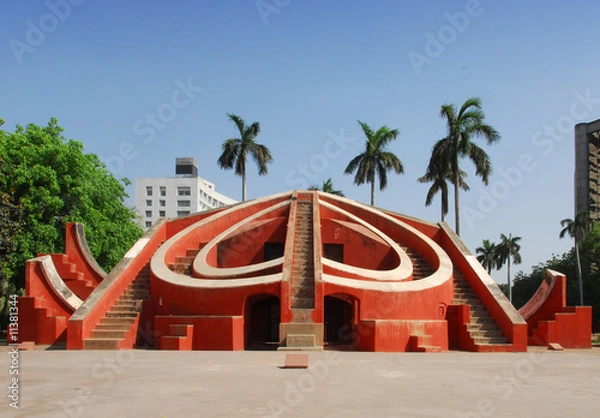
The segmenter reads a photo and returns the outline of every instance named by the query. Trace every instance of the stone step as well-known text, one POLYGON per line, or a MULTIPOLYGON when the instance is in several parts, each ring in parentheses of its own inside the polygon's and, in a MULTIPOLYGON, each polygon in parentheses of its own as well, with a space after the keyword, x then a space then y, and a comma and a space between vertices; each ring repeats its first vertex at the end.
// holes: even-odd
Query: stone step
POLYGON ((494 320, 493 319, 493 318, 488 315, 489 316, 471 316, 471 320, 470 324, 492 324, 496 325, 494 320))
POLYGON ((195 258, 201 250, 199 249, 187 249, 186 251, 186 255, 187 257, 191 257, 195 258))
POLYGON ((292 298, 298 298, 296 297, 306 298, 310 298, 314 297, 314 285, 292 285, 291 294, 292 298))
POLYGON ((106 313, 107 317, 129 317, 133 318, 137 317, 139 313, 137 311, 127 310, 111 310, 106 313))
POLYGON ((480 307, 478 306, 483 306, 479 300, 475 298, 460 298, 454 297, 452 300, 452 304, 455 305, 462 304, 466 304, 471 306, 475 306, 480 307))
POLYGON ((486 330, 493 331, 498 330, 497 326, 490 317, 490 321, 486 322, 472 322, 468 324, 467 325, 467 330, 469 331, 473 331, 486 330))
POLYGON ((475 344, 480 345, 489 345, 504 344, 508 344, 508 340, 506 338, 502 337, 503 338, 493 337, 489 338, 485 337, 476 337, 478 338, 474 338, 474 340, 475 344))
POLYGON ((483 312, 484 313, 487 314, 487 312, 486 307, 480 304, 478 305, 469 305, 472 317, 475 314, 479 316, 481 316, 483 312))
POLYGON ((298 297, 294 297, 296 298, 292 298, 292 302, 291 305, 292 309, 310 309, 314 308, 314 298, 312 297, 308 298, 298 297))
POLYGON ((142 302, 141 300, 135 299, 118 299, 113 306, 117 310, 127 310, 129 309, 138 310, 141 308, 142 302))
POLYGON ((120 348, 120 344, 123 340, 119 338, 92 338, 88 339, 84 339, 84 350, 117 350, 120 348))
POLYGON ((175 260, 175 263, 178 264, 192 264, 195 258, 194 256, 177 256, 175 260))
POLYGON ((122 300, 149 300, 150 298, 150 293, 148 292, 134 292, 130 293, 125 293, 119 298, 122 300))
POLYGON ((96 329, 99 330, 103 330, 122 331, 128 331, 133 323, 104 323, 100 322, 102 323, 97 324, 96 329))
POLYGON ((180 274, 191 274, 192 270, 192 268, 191 264, 187 263, 170 263, 169 265, 169 269, 174 272, 180 274))
POLYGON ((497 329, 487 329, 471 330, 468 328, 470 336, 474 338, 503 338, 505 337, 501 330, 497 329))
POLYGON ((106 316, 102 318, 101 317, 101 321, 99 325, 102 324, 108 324, 112 325, 119 324, 126 324, 131 325, 134 323, 135 317, 126 317, 106 316))
POLYGON ((101 329, 97 328, 92 331, 92 338, 97 339, 95 338, 102 339, 111 339, 115 338, 120 339, 124 339, 128 331, 128 330, 105 329, 103 328, 101 329))
POLYGON ((312 334, 288 334, 286 338, 286 347, 290 348, 294 347, 295 348, 304 348, 315 347, 316 343, 316 336, 312 334))

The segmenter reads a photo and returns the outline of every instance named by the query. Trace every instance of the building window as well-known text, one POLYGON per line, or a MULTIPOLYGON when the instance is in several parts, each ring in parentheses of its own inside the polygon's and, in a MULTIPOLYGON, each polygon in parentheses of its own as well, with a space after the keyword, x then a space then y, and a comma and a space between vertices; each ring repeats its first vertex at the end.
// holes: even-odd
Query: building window
POLYGON ((178 211, 177 214, 178 217, 188 215, 190 214, 190 211, 178 211))
POLYGON ((159 211, 159 216, 162 217, 166 217, 166 211, 162 210, 159 211))
POLYGON ((165 200, 161 200, 160 199, 159 204, 161 207, 165 207, 166 206, 166 202, 165 200))
POLYGON ((146 206, 151 207, 152 205, 152 200, 146 200, 146 206))
POLYGON ((166 187, 164 186, 160 186, 160 196, 162 197, 166 196, 166 187))
POLYGON ((146 221, 145 223, 145 227, 148 228, 150 228, 152 226, 152 222, 150 221, 146 221))
POLYGON ((179 187, 178 188, 178 196, 190 196, 191 194, 191 187, 187 186, 181 186, 179 187))
POLYGON ((146 210, 145 212, 145 216, 148 217, 152 217, 152 211, 150 210, 146 210))
POLYGON ((178 200, 177 202, 177 206, 180 207, 191 207, 191 201, 187 200, 178 200))
POLYGON ((146 196, 153 196, 153 190, 152 186, 146 186, 146 196))

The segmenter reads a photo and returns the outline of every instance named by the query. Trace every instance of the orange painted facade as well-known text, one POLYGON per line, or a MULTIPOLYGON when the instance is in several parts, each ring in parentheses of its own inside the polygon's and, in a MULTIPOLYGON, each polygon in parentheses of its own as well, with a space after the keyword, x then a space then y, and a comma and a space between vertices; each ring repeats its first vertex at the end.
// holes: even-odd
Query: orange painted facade
POLYGON ((145 346, 171 350, 238 350, 251 349, 318 350, 327 347, 368 351, 427 352, 455 349, 474 351, 525 351, 527 347, 527 324, 472 255, 446 224, 433 224, 319 192, 293 191, 158 223, 140 239, 108 275, 98 271, 76 226, 68 225, 66 255, 28 261, 27 298, 21 298, 20 339, 48 345, 66 339, 67 349, 121 349, 145 346), (54 266, 55 274, 46 272, 54 266))

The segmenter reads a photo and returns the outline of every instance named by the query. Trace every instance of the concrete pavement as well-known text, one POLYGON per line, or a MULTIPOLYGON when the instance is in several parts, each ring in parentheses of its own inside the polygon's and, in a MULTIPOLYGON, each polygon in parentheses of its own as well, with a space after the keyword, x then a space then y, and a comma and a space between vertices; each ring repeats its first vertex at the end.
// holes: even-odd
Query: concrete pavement
POLYGON ((147 350, 119 351, 87 351, 38 350, 18 353, 18 411, 10 406, 11 365, 14 361, 8 346, 0 347, 0 381, 3 393, 0 416, 53 417, 368 417, 543 417, 563 415, 590 417, 600 415, 600 349, 553 352, 535 348, 526 353, 482 353, 448 352, 437 354, 407 353, 311 352, 309 369, 283 369, 285 352, 176 352, 147 350))

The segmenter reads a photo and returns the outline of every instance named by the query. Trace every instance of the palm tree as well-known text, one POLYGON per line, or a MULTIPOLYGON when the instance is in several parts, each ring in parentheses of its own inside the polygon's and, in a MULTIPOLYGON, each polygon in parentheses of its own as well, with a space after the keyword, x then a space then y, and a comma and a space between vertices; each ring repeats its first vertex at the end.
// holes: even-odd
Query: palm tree
POLYGON ((343 192, 339 190, 335 190, 332 183, 332 179, 328 178, 327 180, 323 182, 321 189, 319 189, 319 187, 315 185, 311 186, 308 190, 321 190, 321 191, 335 195, 339 196, 344 197, 344 193, 343 192))
POLYGON ((440 116, 447 120, 447 136, 437 142, 434 146, 432 154, 447 155, 450 173, 454 187, 456 233, 460 236, 460 199, 459 195, 461 171, 459 163, 460 158, 468 157, 475 165, 477 175, 481 177, 483 182, 487 185, 489 176, 493 170, 489 157, 484 150, 471 141, 473 137, 483 136, 489 145, 500 140, 500 134, 492 127, 484 123, 485 116, 481 108, 481 102, 479 98, 474 97, 467 99, 458 112, 453 104, 441 105, 440 116))
POLYGON ((399 135, 398 129, 394 129, 384 126, 375 131, 364 122, 358 121, 366 137, 365 146, 365 151, 352 159, 346 168, 344 174, 351 174, 356 171, 354 182, 357 186, 367 182, 371 184, 371 205, 375 205, 375 181, 376 173, 379 178, 379 189, 382 190, 387 187, 387 172, 392 169, 398 174, 402 174, 404 170, 401 162, 395 154, 386 150, 387 145, 399 135))
MULTIPOLYGON (((433 150, 425 175, 417 179, 421 183, 433 182, 428 191, 425 204, 430 207, 436 194, 439 192, 441 193, 441 222, 444 222, 445 216, 448 212, 449 208, 448 201, 448 190, 447 181, 453 182, 454 179, 451 173, 450 167, 447 156, 441 154, 442 148, 437 151, 433 150)), ((463 179, 466 175, 465 171, 460 170, 460 177, 459 175, 460 186, 463 190, 468 191, 469 187, 463 179)))
POLYGON ((581 212, 575 217, 575 221, 569 218, 563 219, 560 223, 563 228, 558 236, 562 239, 568 234, 574 240, 577 265, 578 280, 580 297, 580 305, 583 305, 582 267, 580 258, 579 243, 584 240, 591 227, 591 223, 588 212, 581 212))
POLYGON ((522 260, 519 252, 521 247, 518 243, 521 239, 521 237, 513 237, 510 233, 508 237, 502 233, 500 237, 501 240, 497 247, 499 262, 499 269, 507 262, 507 282, 509 293, 509 299, 512 304, 512 291, 510 274, 511 258, 514 264, 520 264, 522 260))
POLYGON ((498 248, 496 244, 486 239, 483 242, 483 246, 476 248, 476 253, 478 254, 477 259, 487 271, 491 275, 491 270, 500 268, 500 264, 498 255, 498 248))
POLYGON ((235 167, 235 174, 242 177, 242 201, 246 201, 246 160, 249 153, 256 163, 259 169, 259 175, 264 175, 268 174, 267 164, 272 163, 273 159, 268 148, 255 142, 256 137, 260 131, 260 126, 259 122, 254 122, 248 127, 242 118, 234 114, 227 114, 230 120, 236 124, 239 132, 240 138, 231 138, 224 141, 222 145, 222 153, 218 160, 219 167, 223 169, 231 169, 235 167))

